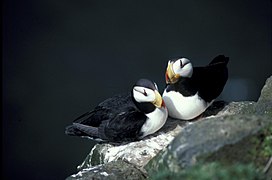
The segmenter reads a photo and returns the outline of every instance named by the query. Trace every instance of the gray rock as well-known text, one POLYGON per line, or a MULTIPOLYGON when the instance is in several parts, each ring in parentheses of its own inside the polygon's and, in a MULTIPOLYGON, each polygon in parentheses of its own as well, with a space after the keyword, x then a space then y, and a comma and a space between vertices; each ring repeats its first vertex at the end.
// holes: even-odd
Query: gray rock
POLYGON ((219 116, 223 116, 239 114, 252 114, 256 111, 254 111, 256 103, 257 102, 249 101, 243 101, 241 102, 232 102, 228 104, 220 111, 216 114, 217 118, 219 116))
POLYGON ((235 144, 240 141, 244 138, 251 135, 255 134, 263 128, 271 123, 271 119, 266 116, 259 116, 235 115, 230 115, 228 116, 214 117, 203 119, 182 129, 181 133, 179 134, 163 153, 161 153, 155 158, 151 160, 145 168, 151 173, 155 171, 167 170, 177 172, 183 169, 194 165, 199 162, 200 157, 210 154, 217 151, 224 146, 231 145, 235 144))
POLYGON ((272 99, 272 76, 270 76, 266 81, 266 82, 263 88, 262 89, 261 94, 258 100, 258 102, 263 103, 271 103, 272 99))
POLYGON ((84 169, 83 169, 76 174, 72 175, 66 179, 68 180, 72 180, 76 179, 81 180, 98 179, 105 180, 123 180, 131 179, 135 180, 146 179, 146 175, 141 171, 133 165, 128 163, 127 162, 118 160, 118 161, 108 163, 84 169))
POLYGON ((261 92, 261 94, 259 98, 257 103, 256 104, 256 113, 259 114, 264 114, 270 116, 272 119, 272 76, 270 76, 266 81, 266 82, 261 92))
POLYGON ((91 167, 96 165, 103 164, 119 160, 123 160, 128 162, 140 168, 147 164, 147 162, 155 156, 159 152, 165 148, 174 138, 180 131, 183 126, 190 122, 182 121, 182 122, 177 120, 169 119, 167 123, 163 129, 157 133, 142 140, 125 144, 114 145, 112 144, 96 144, 92 149, 90 153, 86 158, 82 164, 77 169, 82 169, 91 167))

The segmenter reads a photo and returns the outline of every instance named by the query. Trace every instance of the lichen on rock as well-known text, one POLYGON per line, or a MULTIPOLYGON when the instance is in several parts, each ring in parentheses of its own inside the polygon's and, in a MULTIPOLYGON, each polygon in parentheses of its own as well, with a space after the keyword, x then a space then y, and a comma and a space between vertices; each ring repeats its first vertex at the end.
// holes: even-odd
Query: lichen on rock
POLYGON ((139 170, 133 165, 124 161, 119 160, 117 161, 111 162, 104 164, 99 165, 92 167, 86 168, 81 170, 76 174, 72 175, 67 178, 67 180, 72 180, 79 179, 83 180, 85 179, 87 180, 92 179, 119 180, 123 180, 132 179, 137 180, 146 179, 146 175, 141 171, 139 170))

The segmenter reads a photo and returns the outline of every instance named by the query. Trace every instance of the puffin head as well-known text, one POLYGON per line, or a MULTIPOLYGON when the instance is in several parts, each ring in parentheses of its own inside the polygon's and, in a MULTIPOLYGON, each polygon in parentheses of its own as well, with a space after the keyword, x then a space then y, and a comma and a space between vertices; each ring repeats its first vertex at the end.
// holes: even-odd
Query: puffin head
POLYGON ((155 110, 155 108, 165 108, 165 105, 163 100, 159 92, 158 93, 158 89, 157 84, 147 79, 139 79, 133 87, 132 92, 132 97, 135 104, 138 108, 141 111, 145 113, 149 113, 155 110))
POLYGON ((189 78, 192 76, 193 72, 193 67, 190 61, 186 58, 180 58, 176 60, 172 60, 168 61, 168 64, 165 75, 166 83, 169 84, 173 84, 177 82, 180 78, 185 77, 189 78))

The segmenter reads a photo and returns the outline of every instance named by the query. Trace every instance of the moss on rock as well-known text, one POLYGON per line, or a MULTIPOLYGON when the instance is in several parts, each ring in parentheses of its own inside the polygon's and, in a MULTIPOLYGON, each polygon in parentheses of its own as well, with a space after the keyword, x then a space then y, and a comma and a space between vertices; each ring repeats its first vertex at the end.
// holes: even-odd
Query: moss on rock
POLYGON ((228 166, 223 165, 217 162, 214 162, 210 163, 200 164, 188 169, 183 170, 177 173, 174 173, 170 171, 161 171, 155 174, 151 175, 150 179, 157 180, 173 180, 177 179, 196 180, 209 180, 213 179, 228 180, 242 180, 240 179, 247 180, 261 180, 265 179, 265 176, 260 171, 256 170, 256 167, 252 164, 236 164, 228 166))
POLYGON ((258 169, 262 170, 265 166, 269 159, 272 155, 272 123, 269 124, 271 125, 265 127, 256 134, 251 135, 247 137, 246 137, 237 143, 224 146, 217 151, 209 155, 205 155, 200 158, 199 159, 206 162, 210 162, 217 161, 223 164, 228 165, 234 164, 238 162, 240 163, 247 164, 253 163, 258 169))

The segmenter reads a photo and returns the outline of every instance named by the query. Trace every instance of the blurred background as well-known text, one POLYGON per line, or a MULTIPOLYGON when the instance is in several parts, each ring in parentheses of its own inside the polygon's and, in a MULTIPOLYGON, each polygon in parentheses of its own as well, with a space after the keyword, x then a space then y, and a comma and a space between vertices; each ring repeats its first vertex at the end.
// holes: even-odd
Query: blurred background
POLYGON ((257 100, 267 77, 272 74, 271 45, 271 0, 256 1, 252 0, 225 0, 221 1, 211 0, 164 1, 160 0, 151 2, 143 1, 128 1, 68 0, 64 1, 42 0, 5 0, 3 4, 3 66, 2 88, 3 92, 2 151, 2 167, 4 179, 63 179, 76 171, 76 167, 82 162, 93 146, 94 142, 76 137, 69 137, 64 134, 65 126, 69 125, 74 118, 93 108, 101 101, 116 94, 129 91, 137 79, 145 77, 156 81, 162 93, 164 86, 164 72, 169 59, 182 56, 190 59, 194 66, 203 66, 209 63, 216 55, 223 54, 230 57, 229 68, 229 79, 222 94, 219 98, 226 101, 257 100))

